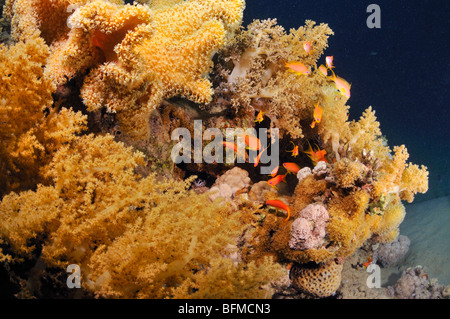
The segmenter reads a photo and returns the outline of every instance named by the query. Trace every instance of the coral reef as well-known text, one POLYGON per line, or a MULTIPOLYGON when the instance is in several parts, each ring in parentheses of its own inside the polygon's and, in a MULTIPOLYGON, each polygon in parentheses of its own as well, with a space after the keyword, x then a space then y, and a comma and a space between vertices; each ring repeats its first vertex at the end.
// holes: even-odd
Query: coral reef
POLYGON ((329 214, 325 207, 315 204, 310 204, 302 210, 292 224, 291 237, 289 241, 289 248, 296 250, 302 250, 321 247, 324 243, 324 238, 326 234, 326 225, 329 219, 329 214))
POLYGON ((217 74, 224 79, 216 90, 217 100, 229 100, 231 104, 241 116, 253 116, 255 110, 267 112, 266 116, 270 118, 272 126, 280 129, 281 136, 286 132, 294 138, 302 137, 302 127, 299 123, 299 118, 312 118, 312 112, 310 105, 319 98, 318 86, 325 81, 324 77, 316 71, 309 77, 300 77, 285 71, 284 63, 300 59, 312 69, 327 45, 327 38, 334 33, 326 24, 316 25, 314 21, 307 20, 305 26, 286 33, 283 27, 277 25, 276 19, 260 21, 256 20, 249 25, 246 30, 237 35, 233 43, 220 53, 224 60, 232 62, 233 67, 229 70, 225 68, 217 74), (314 45, 314 51, 310 56, 305 52, 302 45, 303 41, 311 41, 314 45))
MULTIPOLYGON (((376 259, 387 266, 393 257, 383 251, 407 247, 403 237, 399 237, 399 227, 406 214, 402 201, 413 202, 415 194, 428 191, 428 168, 407 162, 409 155, 405 145, 388 147, 373 109, 369 106, 358 120, 348 121, 348 94, 337 88, 335 72, 318 65, 332 31, 327 24, 307 20, 304 26, 287 31, 273 19, 257 20, 242 28, 244 0, 139 1, 131 5, 118 0, 32 0, 7 0, 3 13, 11 25, 11 44, 0 44, 0 138, 0 260, 23 287, 19 296, 42 296, 38 279, 29 280, 27 270, 16 276, 13 268, 33 264, 28 274, 44 274, 51 283, 61 282, 63 267, 75 262, 83 269, 84 292, 89 296, 112 298, 264 298, 282 290, 300 292, 314 298, 335 297, 342 279, 343 263, 368 241, 380 244, 376 259), (176 128, 185 128, 194 138, 200 129, 212 128, 226 137, 228 128, 278 128, 280 134, 268 133, 269 145, 258 155, 280 148, 279 161, 297 169, 294 176, 281 163, 272 177, 287 183, 268 184, 269 177, 258 173, 258 163, 175 163, 171 160, 172 134, 176 128), (290 216, 272 209, 269 200, 280 200, 290 207, 290 216), (289 65, 301 65, 306 72, 291 72, 289 65), (199 128, 193 120, 203 120, 199 128)), ((411 295, 413 289, 406 282, 413 281, 424 286, 423 275, 410 272, 393 289, 395 296, 411 295)), ((416 292, 416 296, 437 297, 437 292, 428 287, 429 294, 416 292)))
POLYGON ((389 267, 397 263, 405 256, 408 251, 410 245, 410 241, 408 237, 403 235, 399 235, 393 242, 378 245, 378 247, 374 250, 373 259, 379 264, 384 267, 389 267))
POLYGON ((210 202, 206 195, 196 195, 186 190, 189 183, 170 181, 158 182, 153 174, 141 179, 133 170, 143 161, 143 155, 114 141, 111 136, 97 137, 86 135, 69 146, 61 148, 55 155, 47 175, 54 181, 54 186, 40 187, 35 191, 29 191, 19 194, 11 193, 3 198, 0 208, 2 223, 0 231, 3 243, 7 243, 13 254, 1 253, 2 259, 16 262, 31 258, 40 252, 35 249, 37 244, 43 248, 40 257, 48 267, 64 267, 69 264, 78 264, 83 270, 83 277, 89 290, 99 297, 130 298, 198 298, 263 297, 266 291, 259 289, 262 284, 280 273, 279 266, 268 259, 258 264, 234 265, 228 257, 227 247, 233 243, 246 225, 240 222, 242 212, 231 214, 226 206, 218 206, 210 202))
POLYGON ((45 65, 49 50, 43 40, 36 33, 29 36, 26 42, 20 41, 8 47, 0 43, 0 64, 1 74, 0 97, 0 120, 2 124, 0 128, 1 145, 0 150, 0 195, 13 191, 35 188, 37 184, 45 181, 41 170, 50 160, 57 149, 75 139, 77 134, 85 129, 86 117, 79 112, 75 112, 67 108, 59 110, 58 103, 53 101, 52 94, 56 89, 48 77, 43 74, 42 66, 45 65))
POLYGON ((293 265, 290 272, 290 276, 294 287, 302 291, 315 297, 328 297, 335 293, 341 282, 341 274, 343 266, 332 261, 325 264, 306 264, 301 266, 297 264, 293 265))
POLYGON ((212 202, 217 198, 222 198, 226 200, 231 200, 236 194, 240 190, 247 188, 250 184, 251 180, 248 175, 248 172, 238 167, 234 167, 226 172, 217 179, 214 185, 210 188, 209 193, 210 193, 209 197, 212 202))
POLYGON ((388 293, 392 296, 399 299, 442 299, 444 296, 444 289, 445 287, 438 283, 437 279, 429 279, 423 267, 417 266, 418 267, 409 268, 403 272, 401 277, 394 286, 388 287, 388 293))
POLYGON ((275 197, 275 192, 273 188, 265 181, 261 181, 259 182, 254 184, 251 188, 248 195, 249 199, 254 202, 259 203, 264 203, 267 197, 275 197))

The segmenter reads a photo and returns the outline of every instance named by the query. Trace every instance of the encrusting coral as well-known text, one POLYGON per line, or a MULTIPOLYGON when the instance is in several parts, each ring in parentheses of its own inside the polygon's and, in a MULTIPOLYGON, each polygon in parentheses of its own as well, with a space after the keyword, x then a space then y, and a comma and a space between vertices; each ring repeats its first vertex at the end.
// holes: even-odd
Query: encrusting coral
POLYGON ((291 237, 289 243, 290 248, 296 250, 301 250, 321 247, 324 243, 324 238, 326 234, 326 223, 328 222, 329 216, 328 212, 322 205, 312 204, 304 208, 299 214, 299 215, 292 224, 291 237))

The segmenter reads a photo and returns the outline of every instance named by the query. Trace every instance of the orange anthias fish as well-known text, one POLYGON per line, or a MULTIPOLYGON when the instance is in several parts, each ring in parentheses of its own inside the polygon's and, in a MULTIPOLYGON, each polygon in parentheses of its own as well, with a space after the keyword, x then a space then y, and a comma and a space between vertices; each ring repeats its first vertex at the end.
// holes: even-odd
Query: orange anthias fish
POLYGON ((284 175, 279 175, 272 178, 267 181, 268 184, 275 188, 276 188, 276 184, 277 185, 281 182, 285 182, 286 184, 285 176, 286 178, 286 174, 284 175))
POLYGON ((333 56, 327 56, 326 59, 326 63, 327 67, 331 70, 334 66, 333 65, 333 56))
POLYGON ((244 141, 247 148, 247 149, 254 150, 260 150, 262 146, 260 141, 256 136, 252 135, 240 134, 239 137, 244 137, 244 141))
POLYGON ((328 74, 328 71, 326 67, 322 64, 322 65, 319 66, 319 71, 325 76, 329 75, 328 74))
POLYGON ((344 79, 337 76, 336 77, 335 75, 333 80, 337 89, 338 89, 340 93, 348 98, 350 98, 351 94, 350 92, 351 84, 350 84, 345 80, 344 79))
POLYGON ((272 171, 270 175, 268 176, 275 177, 277 175, 279 168, 279 166, 276 166, 272 171))
POLYGON ((306 53, 309 55, 311 54, 311 41, 307 41, 303 43, 303 47, 306 53))
POLYGON ((261 123, 264 119, 264 114, 268 113, 266 112, 264 112, 260 111, 257 115, 255 121, 253 122, 256 122, 261 123))
POLYGON ((295 163, 287 162, 289 163, 284 163, 283 166, 288 172, 289 173, 297 174, 300 169, 300 167, 295 163))
POLYGON ((289 150, 286 152, 291 152, 293 157, 297 157, 299 154, 299 147, 297 146, 291 141, 291 142, 294 146, 294 149, 289 151, 289 150))
POLYGON ((286 63, 285 66, 289 68, 288 71, 292 72, 298 75, 308 75, 310 72, 308 68, 301 62, 289 62, 291 63, 286 63))
POLYGON ((323 108, 319 106, 319 102, 318 101, 315 105, 315 109, 313 115, 314 119, 312 123, 311 124, 311 128, 314 128, 316 124, 316 123, 320 123, 321 121, 322 116, 323 112, 323 108))
POLYGON ((278 209, 281 209, 286 211, 287 212, 287 216, 286 221, 288 221, 290 217, 290 208, 287 204, 282 201, 278 199, 273 199, 275 200, 270 200, 266 201, 266 205, 272 206, 278 209))
POLYGON ((222 142, 224 146, 225 147, 235 151, 236 153, 238 150, 238 148, 236 144, 232 142, 222 142))
POLYGON ((363 264, 364 268, 366 268, 371 264, 373 260, 371 256, 369 256, 367 260, 369 261, 363 264))
POLYGON ((227 148, 233 150, 239 156, 243 158, 245 158, 246 162, 248 162, 248 156, 246 152, 244 151, 245 154, 241 154, 239 151, 238 147, 235 143, 231 142, 222 142, 225 148, 227 148))
POLYGON ((332 76, 329 78, 335 83, 336 89, 338 89, 340 93, 348 98, 350 98, 350 93, 351 83, 350 85, 347 81, 340 77, 335 75, 334 71, 332 76))
POLYGON ((325 149, 320 150, 319 146, 314 152, 308 140, 309 148, 307 151, 303 151, 312 161, 314 165, 321 161, 327 162, 325 155, 327 153, 325 149))
POLYGON ((254 167, 258 166, 260 159, 260 158, 265 150, 267 150, 268 146, 260 152, 259 153, 254 159, 254 167))

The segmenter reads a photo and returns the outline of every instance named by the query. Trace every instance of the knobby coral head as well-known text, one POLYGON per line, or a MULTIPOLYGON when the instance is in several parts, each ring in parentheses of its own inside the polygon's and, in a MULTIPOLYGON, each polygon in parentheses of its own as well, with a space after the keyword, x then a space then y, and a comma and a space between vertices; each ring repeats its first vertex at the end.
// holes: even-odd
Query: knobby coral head
POLYGON ((314 248, 318 248, 323 244, 326 233, 326 225, 329 219, 329 214, 327 210, 324 206, 317 204, 310 204, 303 209, 292 224, 291 237, 289 244, 290 248, 296 250, 302 250, 314 248))

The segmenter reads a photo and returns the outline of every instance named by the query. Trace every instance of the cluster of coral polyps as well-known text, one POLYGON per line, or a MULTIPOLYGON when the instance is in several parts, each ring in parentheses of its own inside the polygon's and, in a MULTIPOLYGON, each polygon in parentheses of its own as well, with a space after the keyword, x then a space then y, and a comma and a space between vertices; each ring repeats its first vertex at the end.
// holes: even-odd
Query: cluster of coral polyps
POLYGON ((337 77, 339 61, 332 65, 328 56, 325 68, 319 61, 333 32, 326 24, 307 20, 304 26, 286 32, 275 20, 254 21, 245 28, 240 28, 245 4, 243 0, 154 0, 125 5, 121 0, 7 0, 4 11, 11 24, 12 46, 0 45, 0 123, 0 194, 2 198, 0 205, 0 261, 18 262, 24 259, 38 259, 53 267, 79 262, 86 271, 91 292, 102 297, 257 297, 266 294, 260 287, 280 273, 280 265, 292 264, 291 279, 294 287, 316 297, 328 297, 338 290, 341 279, 342 262, 368 239, 384 244, 397 238, 405 212, 402 200, 412 202, 416 193, 426 192, 428 187, 428 169, 407 162, 408 154, 405 145, 389 148, 371 106, 356 120, 348 120, 350 87, 338 87, 346 81, 337 77), (176 127, 185 127, 193 131, 193 119, 202 119, 204 124, 224 131, 230 127, 279 128, 280 164, 277 181, 287 180, 288 187, 273 188, 268 176, 258 174, 259 167, 245 163, 236 168, 232 165, 196 163, 176 166, 170 157, 171 135, 176 127), (198 178, 196 195, 183 180, 192 172, 206 174, 217 180, 210 189, 198 178), (107 116, 127 137, 110 136, 98 117, 107 116), (281 205, 288 214, 268 208, 267 200, 281 205), (169 166, 175 172, 166 179, 161 166, 169 166), (288 72, 288 65, 301 66, 303 72, 288 72), (297 177, 288 174, 286 167, 293 171, 298 167, 297 177), (226 249, 229 245, 236 248, 231 252, 226 249), (265 256, 277 257, 277 263, 265 256))
POLYGON ((210 102, 213 91, 207 75, 212 66, 212 55, 224 46, 241 24, 244 6, 243 0, 197 1, 152 1, 147 4, 124 5, 120 0, 109 1, 105 0, 92 1, 76 0, 53 1, 43 0, 39 1, 9 0, 5 8, 6 16, 12 19, 12 32, 16 39, 24 39, 37 30, 50 46, 51 52, 45 72, 59 85, 63 85, 69 80, 78 76, 85 77, 81 89, 81 96, 89 110, 96 110, 105 107, 111 111, 118 112, 123 125, 123 130, 143 139, 148 133, 148 124, 144 118, 166 98, 175 95, 180 95, 199 103, 210 102), (136 121, 140 122, 140 134, 136 132, 136 121))
POLYGON ((378 198, 374 197, 374 184, 381 179, 372 178, 373 172, 368 175, 370 161, 351 160, 344 158, 333 164, 319 162, 314 169, 304 168, 297 173, 299 181, 290 200, 292 219, 286 222, 278 218, 266 218, 256 238, 254 247, 262 253, 273 253, 281 260, 293 263, 290 276, 294 287, 314 297, 327 297, 335 293, 339 286, 341 278, 342 263, 369 239, 375 242, 384 243, 394 241, 399 234, 399 226, 405 215, 405 210, 398 193, 386 193, 378 198))

